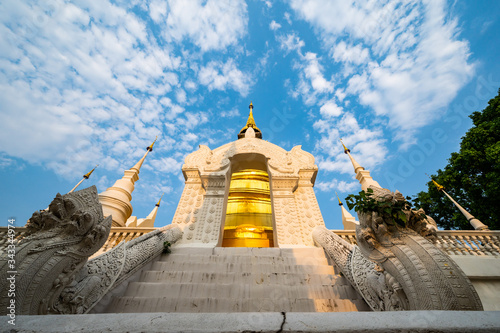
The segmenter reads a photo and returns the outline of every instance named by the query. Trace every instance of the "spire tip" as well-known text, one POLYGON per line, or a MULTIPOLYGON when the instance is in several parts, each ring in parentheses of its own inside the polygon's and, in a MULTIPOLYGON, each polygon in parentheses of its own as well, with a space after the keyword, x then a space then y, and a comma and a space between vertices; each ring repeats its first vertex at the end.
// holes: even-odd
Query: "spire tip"
POLYGON ((350 153, 350 150, 346 147, 341 138, 340 137, 340 142, 341 142, 344 149, 344 153, 346 154, 350 153))
POLYGON ((162 195, 159 200, 155 206, 159 207, 160 205, 160 203, 164 194, 163 192, 162 195))
POLYGON ((340 199, 336 191, 335 192, 335 193, 337 197, 339 202, 339 206, 343 206, 343 204, 340 199))
POLYGON ((156 135, 155 139, 151 145, 146 148, 148 152, 149 151, 152 151, 153 149, 153 147, 156 141, 157 141, 157 137, 156 135))
POLYGON ((90 176, 93 172, 99 165, 97 164, 93 169, 84 175, 83 174, 83 178, 88 179, 89 179, 90 176))

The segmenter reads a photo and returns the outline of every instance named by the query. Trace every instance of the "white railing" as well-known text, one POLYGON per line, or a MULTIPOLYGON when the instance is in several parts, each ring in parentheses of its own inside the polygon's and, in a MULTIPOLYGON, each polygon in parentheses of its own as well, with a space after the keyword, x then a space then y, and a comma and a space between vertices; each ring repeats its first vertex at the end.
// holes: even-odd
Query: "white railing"
MULTIPOLYGON (((457 230, 442 230, 437 232, 437 240, 435 244, 444 252, 450 255, 464 255, 487 256, 500 256, 500 231, 479 231, 457 230)), ((356 245, 355 231, 341 230, 331 230, 334 232, 347 242, 356 245)))
MULTIPOLYGON (((447 254, 452 255, 498 256, 500 256, 500 231, 485 231, 443 230, 437 232, 437 238, 436 245, 447 254)), ((113 227, 106 242, 96 255, 107 251, 120 243, 122 240, 129 241, 151 231, 157 228, 118 227, 113 227)), ((355 232, 348 230, 331 230, 349 243, 356 245, 355 232)), ((0 249, 4 248, 7 244, 7 227, 0 227, 0 249)), ((26 228, 22 227, 16 228, 16 238, 21 239, 24 235, 26 228)))

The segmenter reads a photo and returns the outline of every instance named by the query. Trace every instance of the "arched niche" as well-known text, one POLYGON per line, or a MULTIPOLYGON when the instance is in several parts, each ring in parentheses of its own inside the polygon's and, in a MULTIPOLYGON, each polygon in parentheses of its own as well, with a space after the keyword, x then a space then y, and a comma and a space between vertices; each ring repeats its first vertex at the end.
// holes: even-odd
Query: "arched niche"
POLYGON ((228 247, 273 247, 278 246, 277 242, 275 222, 272 201, 272 181, 268 164, 268 158, 261 154, 253 153, 243 153, 229 157, 230 165, 229 171, 226 175, 226 183, 230 185, 226 187, 225 202, 225 209, 222 219, 219 246, 228 247))

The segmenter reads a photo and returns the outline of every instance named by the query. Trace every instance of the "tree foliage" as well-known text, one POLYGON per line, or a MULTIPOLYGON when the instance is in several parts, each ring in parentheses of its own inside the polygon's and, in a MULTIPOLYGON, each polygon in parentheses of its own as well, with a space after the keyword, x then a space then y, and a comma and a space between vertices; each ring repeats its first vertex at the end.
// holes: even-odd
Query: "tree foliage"
MULTIPOLYGON (((444 170, 438 170, 436 175, 430 176, 445 187, 445 191, 453 197, 458 203, 492 230, 500 230, 500 206, 499 202, 500 190, 500 88, 498 95, 489 101, 488 106, 480 112, 476 111, 469 116, 473 120, 473 125, 462 139, 459 153, 452 153, 444 170)), ((472 229, 469 223, 444 194, 439 192, 431 181, 428 181, 428 192, 421 192, 417 194, 416 204, 424 209, 428 215, 434 218, 439 226, 448 229, 472 229)))
POLYGON ((355 209, 356 212, 369 213, 375 212, 387 222, 393 221, 402 227, 405 227, 408 220, 407 216, 404 211, 412 209, 412 199, 406 196, 406 200, 396 201, 377 201, 374 197, 374 189, 368 188, 366 192, 364 190, 360 191, 358 195, 351 194, 347 197, 345 199, 349 209, 355 209))

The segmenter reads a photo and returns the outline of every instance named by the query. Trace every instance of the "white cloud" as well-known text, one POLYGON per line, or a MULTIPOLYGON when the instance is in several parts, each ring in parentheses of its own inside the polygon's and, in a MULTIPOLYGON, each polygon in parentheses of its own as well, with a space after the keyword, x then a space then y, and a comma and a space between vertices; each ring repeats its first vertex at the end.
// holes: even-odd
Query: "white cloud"
POLYGON ((321 182, 317 182, 314 186, 323 192, 327 192, 332 193, 333 191, 337 191, 341 192, 346 193, 352 192, 360 186, 358 182, 357 181, 347 182, 343 180, 333 179, 331 181, 321 182))
POLYGON ((171 157, 161 157, 163 158, 156 159, 150 158, 149 163, 156 171, 164 173, 175 173, 180 172, 182 166, 182 162, 178 161, 175 159, 171 157))
POLYGON ((240 116, 240 113, 238 109, 235 108, 227 111, 222 111, 218 113, 219 116, 225 118, 230 118, 240 116))
POLYGON ((279 35, 278 40, 280 43, 280 47, 288 53, 292 51, 296 51, 300 53, 301 48, 305 46, 305 44, 295 33, 291 33, 284 36, 280 36, 279 35))
POLYGON ((226 0, 210 0, 206 1, 196 0, 192 1, 176 0, 168 1, 168 8, 165 23, 164 33, 167 40, 180 41, 187 37, 203 51, 223 49, 230 45, 234 44, 243 36, 247 33, 247 29, 248 19, 246 2, 238 0, 234 1, 226 0))
POLYGON ((339 138, 341 138, 358 162, 368 169, 371 169, 383 163, 388 153, 382 131, 374 128, 370 129, 360 126, 354 115, 349 112, 344 112, 340 118, 332 118, 328 115, 323 119, 319 119, 314 123, 313 128, 321 135, 319 139, 316 143, 315 151, 318 152, 318 165, 321 170, 328 171, 334 171, 347 174, 353 174, 353 167, 348 157, 344 154, 342 145, 339 138))
POLYGON ((250 74, 240 71, 232 59, 229 59, 226 63, 221 62, 211 61, 206 66, 202 66, 198 74, 199 83, 208 87, 209 90, 221 90, 232 89, 239 92, 243 96, 247 96, 252 83, 250 74))
POLYGON ((328 100, 320 109, 320 114, 325 117, 327 118, 336 117, 342 114, 343 111, 342 107, 338 106, 335 102, 334 100, 328 100))
POLYGON ((157 23, 165 17, 167 12, 167 2, 158 0, 153 0, 149 5, 149 9, 151 18, 157 23))
POLYGON ((369 59, 369 52, 367 48, 364 48, 360 45, 353 46, 351 45, 346 45, 345 41, 341 41, 336 45, 334 46, 333 57, 335 61, 340 62, 352 63, 357 64, 366 63, 369 59))
POLYGON ((324 78, 322 71, 322 68, 318 61, 317 55, 315 53, 307 52, 304 58, 307 63, 303 70, 305 77, 309 80, 313 90, 318 93, 329 93, 333 92, 334 87, 333 83, 324 78))
POLYGON ((270 29, 274 31, 279 29, 280 27, 281 29, 281 25, 275 21, 273 20, 272 20, 269 26, 270 29))
POLYGON ((295 68, 299 70, 299 81, 294 92, 294 97, 301 96, 306 105, 312 105, 316 103, 319 95, 329 94, 334 92, 334 84, 332 80, 327 80, 324 75, 324 71, 323 67, 320 63, 316 53, 307 52, 303 57, 298 50, 299 58, 299 62, 296 63, 295 68))
MULTIPOLYGON (((163 130, 181 136, 207 121, 206 113, 186 112, 187 95, 184 89, 196 90, 197 71, 185 74, 188 58, 194 68, 200 60, 194 56, 180 57, 174 50, 175 44, 165 42, 160 36, 151 34, 147 24, 156 24, 149 17, 159 22, 159 28, 165 28, 161 18, 165 14, 165 5, 159 1, 142 8, 149 14, 142 18, 107 1, 72 3, 54 0, 32 5, 7 2, 0 4, 0 45, 4 51, 0 56, 0 147, 7 156, 21 158, 31 163, 42 164, 62 176, 72 179, 97 163, 101 165, 100 170, 120 171, 133 165, 146 146, 163 130)), ((222 66, 216 81, 209 84, 215 89, 226 87, 247 93, 249 85, 247 79, 230 60, 222 66)), ((205 24, 220 19, 225 22, 215 24, 211 29, 224 29, 229 16, 246 15, 246 5, 230 3, 225 12, 221 12, 219 3, 208 2, 198 8, 207 16, 205 24)), ((207 42, 207 48, 226 46, 245 31, 234 24, 235 31, 222 36, 220 40, 211 39, 209 31, 204 35, 189 35, 201 42, 207 42)), ((173 150, 184 150, 187 146, 177 147, 171 144, 173 150)), ((169 10, 180 4, 166 6, 169 10)), ((243 16, 242 27, 247 26, 243 16)))
POLYGON ((264 0, 263 2, 265 3, 268 8, 272 8, 272 2, 268 0, 264 0))
POLYGON ((471 79, 475 67, 468 62, 469 50, 468 43, 458 39, 458 30, 456 21, 445 12, 446 1, 421 1, 403 2, 396 0, 384 2, 373 2, 362 5, 350 1, 292 0, 291 5, 298 15, 313 25, 319 33, 325 47, 331 49, 332 59, 341 64, 349 87, 344 91, 349 95, 358 97, 361 103, 372 108, 376 115, 389 117, 388 125, 394 130, 394 137, 402 141, 402 147, 406 147, 413 142, 415 132, 441 115, 446 107, 455 97, 457 92, 471 79))

